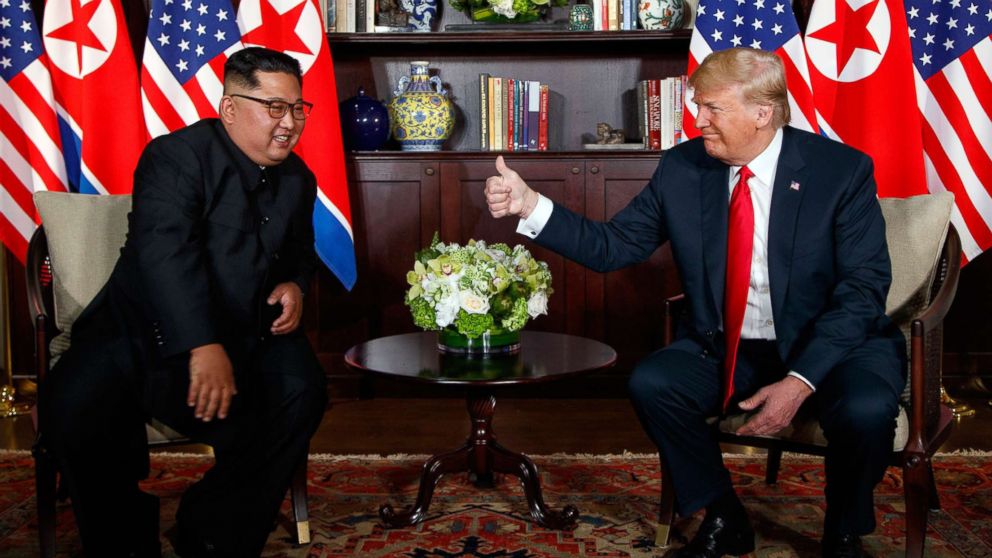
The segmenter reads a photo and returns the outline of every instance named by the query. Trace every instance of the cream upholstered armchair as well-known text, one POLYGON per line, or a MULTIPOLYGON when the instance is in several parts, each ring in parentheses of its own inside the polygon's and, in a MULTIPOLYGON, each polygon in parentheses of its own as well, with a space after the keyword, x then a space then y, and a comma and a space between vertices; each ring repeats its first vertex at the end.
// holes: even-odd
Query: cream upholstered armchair
MULTIPOLYGON (((51 366, 70 345, 72 324, 107 281, 117 261, 127 233, 127 216, 131 208, 131 195, 95 195, 49 192, 38 192, 33 196, 43 222, 30 241, 27 259, 27 280, 28 302, 35 328, 36 378, 40 392, 46 389, 45 378, 51 366)), ((41 556, 47 558, 55 556, 55 505, 57 493, 57 470, 53 459, 45 445, 45 433, 37 427, 42 421, 36 419, 36 439, 34 444, 36 495, 41 556)), ((298 545, 310 542, 306 485, 306 464, 305 460, 294 476, 291 489, 298 545)), ((146 428, 150 448, 191 443, 186 437, 153 419, 146 428)), ((39 403, 37 417, 52 411, 39 403)))
MULTIPOLYGON (((906 517, 906 557, 913 558, 923 557, 928 509, 939 509, 939 501, 930 458, 948 437, 953 422, 950 410, 940 402, 942 344, 942 323, 956 292, 961 256, 960 240, 950 223, 953 196, 950 192, 899 199, 879 199, 886 224, 886 234, 892 265, 892 283, 886 303, 886 312, 902 329, 907 339, 909 359, 908 383, 902 398, 890 465, 903 470, 906 517)), ((774 437, 740 436, 734 433, 751 415, 742 413, 728 417, 716 424, 719 440, 724 443, 768 448, 766 483, 776 482, 782 451, 788 451, 825 456, 826 441, 816 420, 797 420, 774 437)), ((670 542, 675 500, 671 477, 662 459, 662 493, 656 546, 666 547, 670 542)), ((665 301, 664 345, 672 341, 682 302, 681 295, 665 301)))

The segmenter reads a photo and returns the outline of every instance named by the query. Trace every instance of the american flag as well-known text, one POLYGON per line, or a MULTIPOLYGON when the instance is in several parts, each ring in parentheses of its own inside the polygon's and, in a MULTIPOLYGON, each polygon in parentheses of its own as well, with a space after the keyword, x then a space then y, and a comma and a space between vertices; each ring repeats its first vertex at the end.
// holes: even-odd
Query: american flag
MULTIPOLYGON (((697 12, 695 27, 691 39, 688 71, 690 75, 710 52, 736 47, 751 47, 775 52, 782 60, 785 66, 792 117, 791 125, 804 130, 816 131, 816 121, 806 56, 790 0, 701 0, 697 12)), ((696 105, 686 96, 683 127, 687 136, 695 137, 700 134, 693 124, 696 112, 696 105)))
POLYGON ((146 126, 150 136, 154 137, 179 129, 206 117, 216 117, 218 104, 223 94, 223 66, 230 54, 242 48, 241 35, 230 0, 153 0, 143 58, 141 77, 142 102, 146 126))
POLYGON ((917 72, 917 101, 923 117, 923 140, 928 188, 931 192, 950 191, 956 195, 952 221, 961 238, 965 257, 970 261, 992 245, 992 77, 992 7, 988 0, 906 0, 905 4, 915 67, 917 72))
POLYGON ((0 75, 4 79, 0 95, 0 239, 23 263, 26 255, 28 242, 36 224, 36 213, 32 198, 33 192, 43 190, 65 191, 67 187, 66 169, 61 151, 61 142, 47 57, 44 52, 40 33, 28 0, 0 0, 0 75))

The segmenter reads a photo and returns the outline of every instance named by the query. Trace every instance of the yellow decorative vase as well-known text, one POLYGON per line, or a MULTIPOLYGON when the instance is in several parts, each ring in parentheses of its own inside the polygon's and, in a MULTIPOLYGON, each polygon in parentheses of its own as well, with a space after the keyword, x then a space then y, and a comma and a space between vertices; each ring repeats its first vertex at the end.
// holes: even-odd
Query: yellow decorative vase
POLYGON ((393 137, 400 143, 402 151, 439 151, 452 133, 455 119, 454 108, 439 77, 429 75, 429 61, 415 61, 411 63, 410 75, 401 77, 394 92, 394 97, 388 104, 393 137))

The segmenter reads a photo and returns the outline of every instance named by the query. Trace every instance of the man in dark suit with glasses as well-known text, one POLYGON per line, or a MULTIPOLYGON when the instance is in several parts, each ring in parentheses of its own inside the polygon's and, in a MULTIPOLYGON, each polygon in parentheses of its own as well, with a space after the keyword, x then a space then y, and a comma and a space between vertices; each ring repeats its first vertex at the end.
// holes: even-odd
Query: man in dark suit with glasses
POLYGON ((49 406, 46 443, 55 455, 72 503, 87 557, 159 556, 158 499, 139 490, 138 481, 149 474, 144 422, 152 416, 196 441, 212 446, 217 464, 184 494, 177 515, 176 549, 181 556, 259 556, 296 469, 306 459, 309 440, 323 416, 327 398, 325 376, 300 326, 302 301, 316 267, 312 214, 316 191, 314 175, 293 152, 312 105, 302 99, 302 75, 299 63, 289 55, 261 48, 247 48, 232 55, 226 64, 218 119, 207 119, 148 143, 136 170, 127 241, 109 281, 73 326, 71 347, 52 370, 46 402, 49 406))

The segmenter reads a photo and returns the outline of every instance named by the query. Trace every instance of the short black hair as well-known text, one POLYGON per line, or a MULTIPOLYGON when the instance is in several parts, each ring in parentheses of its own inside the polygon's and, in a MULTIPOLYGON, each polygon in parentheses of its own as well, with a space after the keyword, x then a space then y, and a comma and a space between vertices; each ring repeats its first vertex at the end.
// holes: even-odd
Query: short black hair
POLYGON ((225 91, 228 84, 234 84, 250 89, 257 89, 260 85, 257 76, 257 72, 274 73, 284 73, 294 75, 302 88, 303 80, 302 71, 299 61, 285 53, 261 47, 248 47, 234 53, 229 57, 224 66, 224 77, 225 91))

